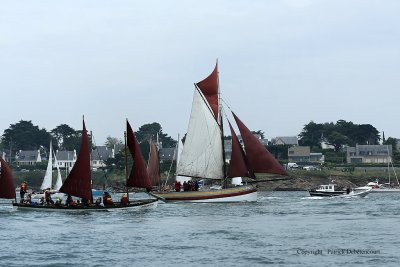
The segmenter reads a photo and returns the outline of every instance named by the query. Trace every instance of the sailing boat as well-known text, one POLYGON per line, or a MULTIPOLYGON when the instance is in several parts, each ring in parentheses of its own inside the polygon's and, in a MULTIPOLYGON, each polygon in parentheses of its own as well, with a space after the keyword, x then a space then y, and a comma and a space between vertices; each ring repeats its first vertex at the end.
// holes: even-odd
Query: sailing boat
MULTIPOLYGON (((61 188, 62 184, 62 179, 60 170, 55 156, 52 147, 52 143, 50 140, 50 146, 49 157, 47 166, 44 178, 43 179, 40 189, 44 192, 46 190, 50 190, 51 193, 53 198, 58 198, 62 199, 64 197, 64 193, 60 193, 59 190, 61 188), (54 186, 52 185, 53 177, 53 158, 54 156, 55 163, 57 170, 57 178, 56 182, 54 186)), ((40 199, 41 197, 45 197, 44 193, 40 193, 42 194, 34 194, 30 197, 33 199, 40 199)))
POLYGON ((2 157, 0 157, 0 199, 14 199, 16 203, 16 192, 15 185, 14 185, 12 172, 10 168, 6 162, 4 161, 2 157))
POLYGON ((195 85, 193 100, 188 129, 184 146, 177 168, 177 175, 200 179, 220 180, 224 186, 218 190, 214 190, 153 193, 166 202, 172 201, 201 202, 234 202, 257 201, 257 189, 252 186, 242 186, 228 187, 227 182, 228 178, 245 177, 255 180, 257 173, 265 173, 283 175, 288 175, 284 168, 280 164, 242 122, 235 113, 231 112, 241 134, 244 144, 244 151, 230 123, 232 138, 232 155, 229 168, 226 172, 223 133, 222 109, 219 93, 218 62, 212 73, 205 79, 195 85))
MULTIPOLYGON (((93 204, 91 171, 90 166, 90 155, 88 137, 86 129, 85 122, 83 121, 82 139, 79 154, 75 163, 71 171, 59 191, 66 194, 87 200, 91 200, 93 204)), ((139 206, 156 206, 157 202, 157 199, 143 199, 128 202, 126 205, 121 205, 117 202, 113 205, 104 206, 91 204, 87 205, 69 205, 71 206, 63 205, 41 205, 12 203, 12 204, 20 209, 59 211, 69 211, 86 210, 91 211, 119 209, 127 209, 139 206)), ((138 182, 137 184, 135 179, 128 177, 127 186, 132 186, 141 187, 144 185, 138 182)), ((142 167, 139 162, 136 162, 132 172, 140 167, 145 169, 144 164, 142 167)))

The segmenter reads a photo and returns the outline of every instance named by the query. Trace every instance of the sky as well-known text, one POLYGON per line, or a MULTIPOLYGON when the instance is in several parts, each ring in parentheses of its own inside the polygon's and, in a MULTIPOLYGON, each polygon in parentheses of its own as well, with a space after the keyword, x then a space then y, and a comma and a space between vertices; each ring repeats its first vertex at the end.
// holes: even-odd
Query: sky
POLYGON ((88 130, 92 130, 96 145, 102 145, 108 136, 122 138, 127 118, 135 131, 144 124, 156 122, 160 123, 164 132, 175 139, 187 131, 195 83, 210 75, 218 58, 221 97, 251 130, 262 130, 267 138, 298 135, 311 120, 317 123, 334 122, 341 119, 358 124, 371 124, 387 137, 400 137, 400 123, 397 123, 400 95, 400 1, 396 0, 182 0, 113 0, 0 0, 0 133, 21 120, 30 120, 34 124, 49 131, 62 124, 66 124, 77 130, 81 130, 83 114, 88 130))

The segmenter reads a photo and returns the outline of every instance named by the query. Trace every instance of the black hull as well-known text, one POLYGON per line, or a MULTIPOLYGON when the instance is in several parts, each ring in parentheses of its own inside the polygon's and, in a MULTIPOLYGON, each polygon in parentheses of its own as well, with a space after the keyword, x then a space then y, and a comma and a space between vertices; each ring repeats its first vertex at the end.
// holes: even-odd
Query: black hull
POLYGON ((115 203, 115 205, 105 206, 104 207, 100 206, 93 205, 87 206, 80 205, 68 206, 64 205, 58 206, 54 205, 48 206, 36 205, 13 203, 13 206, 19 208, 17 209, 26 210, 49 211, 67 211, 65 212, 72 211, 106 211, 118 209, 128 209, 136 207, 157 205, 157 199, 141 199, 143 200, 132 201, 126 205, 120 205, 119 203, 115 203))

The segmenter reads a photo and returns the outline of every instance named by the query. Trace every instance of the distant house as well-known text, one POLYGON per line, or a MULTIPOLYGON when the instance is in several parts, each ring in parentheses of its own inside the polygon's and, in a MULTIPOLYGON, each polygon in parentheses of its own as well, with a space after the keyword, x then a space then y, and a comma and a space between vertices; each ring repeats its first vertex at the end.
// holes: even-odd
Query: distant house
POLYGON ((70 169, 72 168, 76 161, 77 157, 76 150, 71 151, 61 150, 62 151, 57 150, 56 152, 56 156, 57 162, 59 168, 70 169))
POLYGON ((118 144, 114 145, 114 147, 112 151, 112 158, 116 158, 114 157, 119 153, 120 153, 125 149, 125 145, 121 144, 118 144))
POLYGON ((20 150, 16 155, 16 159, 17 165, 21 166, 26 165, 34 165, 37 163, 42 162, 42 158, 40 154, 40 150, 20 150))
POLYGON ((347 159, 347 163, 387 163, 391 162, 392 158, 392 145, 356 145, 356 147, 347 147, 346 149, 347 159))
POLYGON ((110 158, 114 158, 114 153, 113 149, 111 149, 105 146, 98 146, 94 148, 91 153, 91 159, 92 167, 95 168, 99 168, 104 167, 106 166, 105 162, 110 158))
POLYGON ((331 145, 324 141, 321 141, 320 145, 321 143, 321 148, 324 149, 332 149, 336 148, 332 145, 331 145))
POLYGON ((294 146, 288 148, 288 158, 289 162, 314 162, 323 163, 324 161, 324 155, 321 153, 311 153, 310 151, 310 147, 308 146, 294 146))
POLYGON ((294 146, 288 148, 288 158, 289 162, 308 162, 310 159, 310 147, 308 146, 294 146))
POLYGON ((282 137, 277 137, 272 139, 271 142, 274 145, 285 145, 294 146, 298 146, 298 140, 297 136, 286 136, 282 137))

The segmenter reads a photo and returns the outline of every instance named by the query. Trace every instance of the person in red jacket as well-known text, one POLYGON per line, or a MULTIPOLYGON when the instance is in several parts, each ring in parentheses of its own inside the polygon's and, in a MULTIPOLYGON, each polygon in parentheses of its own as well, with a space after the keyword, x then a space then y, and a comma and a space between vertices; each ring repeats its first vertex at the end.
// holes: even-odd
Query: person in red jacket
POLYGON ((175 190, 176 192, 180 192, 181 188, 181 183, 178 181, 176 181, 175 184, 175 190))

